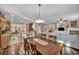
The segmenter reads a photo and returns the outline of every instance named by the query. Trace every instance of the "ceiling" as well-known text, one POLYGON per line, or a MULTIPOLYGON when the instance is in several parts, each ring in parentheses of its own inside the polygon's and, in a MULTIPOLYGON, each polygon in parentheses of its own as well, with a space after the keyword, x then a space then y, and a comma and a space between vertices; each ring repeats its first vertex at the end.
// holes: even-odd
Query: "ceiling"
MULTIPOLYGON (((17 23, 24 23, 30 21, 34 21, 38 19, 39 17, 39 9, 38 4, 1 4, 0 7, 1 10, 3 10, 7 11, 8 15, 8 17, 7 15, 8 19, 12 21, 12 14, 13 16, 14 22, 17 23)), ((55 22, 61 17, 66 18, 71 17, 75 17, 73 16, 77 17, 75 16, 79 17, 79 4, 42 4, 40 8, 42 9, 40 9, 41 19, 42 19, 47 22, 55 22)))

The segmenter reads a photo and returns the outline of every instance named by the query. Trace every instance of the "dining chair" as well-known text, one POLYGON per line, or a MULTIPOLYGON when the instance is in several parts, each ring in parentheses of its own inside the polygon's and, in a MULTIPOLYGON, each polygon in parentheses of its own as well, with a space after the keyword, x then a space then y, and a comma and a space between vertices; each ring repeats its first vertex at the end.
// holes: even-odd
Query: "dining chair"
POLYGON ((29 44, 27 40, 28 39, 24 39, 24 47, 25 53, 26 55, 26 50, 28 55, 29 53, 29 44))
POLYGON ((3 51, 2 53, 2 48, 0 48, 0 55, 2 55, 3 51))
MULTIPOLYGON (((24 41, 24 47, 25 53, 26 55, 26 51, 28 55, 37 55, 37 52, 36 45, 32 44, 27 41, 28 39, 29 38, 25 38, 24 41)), ((31 37, 30 39, 32 39, 31 37)))
POLYGON ((36 45, 29 43, 29 54, 32 55, 37 55, 37 52, 36 45))
POLYGON ((9 47, 5 47, 7 48, 0 48, 0 54, 2 55, 7 54, 7 52, 9 47))

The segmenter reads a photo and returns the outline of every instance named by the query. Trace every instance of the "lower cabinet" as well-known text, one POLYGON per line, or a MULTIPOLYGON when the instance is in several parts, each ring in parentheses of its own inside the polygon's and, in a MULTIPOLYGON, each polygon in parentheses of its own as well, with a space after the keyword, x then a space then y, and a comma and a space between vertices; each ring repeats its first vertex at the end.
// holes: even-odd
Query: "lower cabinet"
POLYGON ((1 48, 7 48, 9 44, 9 36, 1 36, 1 48))

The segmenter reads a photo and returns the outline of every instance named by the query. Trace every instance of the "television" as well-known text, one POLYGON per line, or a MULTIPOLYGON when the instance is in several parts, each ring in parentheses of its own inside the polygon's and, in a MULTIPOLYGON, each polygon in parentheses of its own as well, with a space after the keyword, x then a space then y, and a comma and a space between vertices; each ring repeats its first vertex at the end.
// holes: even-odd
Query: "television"
POLYGON ((58 27, 58 31, 64 31, 65 30, 64 27, 60 27, 59 29, 58 27))

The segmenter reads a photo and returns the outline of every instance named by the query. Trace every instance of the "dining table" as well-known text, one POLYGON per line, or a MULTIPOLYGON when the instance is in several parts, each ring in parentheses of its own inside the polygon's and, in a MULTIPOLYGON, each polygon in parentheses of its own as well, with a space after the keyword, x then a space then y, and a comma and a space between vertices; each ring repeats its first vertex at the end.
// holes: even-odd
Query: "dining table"
POLYGON ((36 45, 36 47, 37 51, 43 55, 62 55, 62 53, 64 45, 63 43, 59 43, 59 42, 56 43, 49 41, 37 38, 33 38, 35 39, 27 39, 28 42, 34 45, 36 45))

